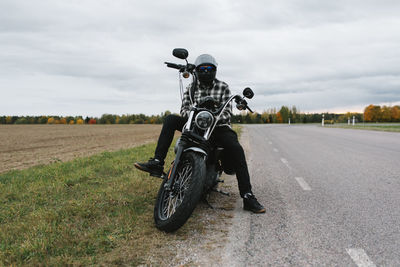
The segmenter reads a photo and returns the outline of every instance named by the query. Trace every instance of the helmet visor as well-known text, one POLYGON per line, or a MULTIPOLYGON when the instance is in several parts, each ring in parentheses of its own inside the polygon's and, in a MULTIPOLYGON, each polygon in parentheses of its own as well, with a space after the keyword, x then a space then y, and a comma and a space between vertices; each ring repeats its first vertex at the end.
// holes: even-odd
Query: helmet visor
POLYGON ((216 67, 215 66, 207 65, 200 65, 202 66, 198 66, 197 69, 198 72, 209 72, 216 71, 216 67))

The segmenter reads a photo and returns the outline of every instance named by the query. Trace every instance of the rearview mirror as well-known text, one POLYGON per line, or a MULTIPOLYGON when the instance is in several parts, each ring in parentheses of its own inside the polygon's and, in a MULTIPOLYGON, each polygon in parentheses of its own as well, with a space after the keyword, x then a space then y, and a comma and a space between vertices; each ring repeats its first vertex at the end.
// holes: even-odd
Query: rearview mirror
POLYGON ((248 87, 243 90, 243 94, 246 98, 250 99, 253 98, 254 94, 254 93, 251 88, 248 87))
POLYGON ((188 56, 188 51, 186 49, 182 48, 175 48, 173 51, 173 56, 174 56, 181 59, 186 59, 188 56))

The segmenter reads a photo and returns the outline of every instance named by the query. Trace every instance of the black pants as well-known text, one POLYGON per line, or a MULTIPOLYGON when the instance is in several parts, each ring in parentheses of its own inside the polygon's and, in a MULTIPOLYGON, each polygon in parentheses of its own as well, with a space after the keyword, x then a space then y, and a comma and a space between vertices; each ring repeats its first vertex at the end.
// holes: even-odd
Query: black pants
MULTIPOLYGON (((243 198, 244 193, 251 192, 250 178, 243 148, 238 141, 237 135, 229 126, 224 126, 220 127, 216 127, 212 135, 212 139, 215 144, 224 148, 230 157, 235 168, 240 194, 243 198)), ((156 158, 163 162, 174 137, 175 130, 182 131, 182 129, 187 120, 185 118, 175 115, 168 115, 165 119, 155 152, 155 158, 156 158)))

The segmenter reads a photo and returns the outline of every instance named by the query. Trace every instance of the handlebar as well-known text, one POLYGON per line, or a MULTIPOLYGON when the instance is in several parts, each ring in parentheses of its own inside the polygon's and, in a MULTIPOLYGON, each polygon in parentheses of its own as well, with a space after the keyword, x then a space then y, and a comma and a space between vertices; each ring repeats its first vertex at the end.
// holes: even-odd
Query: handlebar
POLYGON ((181 72, 188 71, 186 72, 193 73, 196 67, 194 64, 192 64, 188 63, 187 65, 175 64, 177 63, 163 62, 168 66, 166 67, 178 69, 181 72))
POLYGON ((185 68, 185 67, 184 65, 167 62, 163 62, 168 66, 166 67, 173 68, 180 70, 185 68))
POLYGON ((237 107, 239 110, 243 110, 247 109, 248 110, 252 113, 255 113, 248 107, 247 102, 245 99, 238 95, 236 96, 235 97, 235 101, 237 105, 237 107))

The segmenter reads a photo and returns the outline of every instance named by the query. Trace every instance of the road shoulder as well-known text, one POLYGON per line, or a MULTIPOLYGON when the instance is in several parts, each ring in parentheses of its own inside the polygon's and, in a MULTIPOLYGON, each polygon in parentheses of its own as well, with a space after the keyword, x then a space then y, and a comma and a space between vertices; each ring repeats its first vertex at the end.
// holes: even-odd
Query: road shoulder
MULTIPOLYGON (((177 266, 188 265, 193 266, 227 266, 233 252, 231 242, 243 242, 248 239, 242 236, 244 233, 237 235, 232 232, 235 231, 234 225, 249 225, 250 219, 249 213, 242 210, 242 205, 240 196, 237 187, 236 175, 228 175, 224 174, 222 177, 225 182, 219 186, 221 190, 229 192, 231 196, 227 196, 214 192, 211 193, 208 200, 213 207, 213 210, 204 202, 199 203, 191 217, 182 230, 178 230, 167 244, 163 244, 159 251, 163 251, 154 253, 147 259, 146 264, 177 266), (170 256, 166 256, 168 250, 170 256), (190 230, 186 230, 189 226, 190 230)), ((248 152, 249 144, 248 136, 246 128, 242 126, 242 131, 240 141, 246 153, 248 152)))

